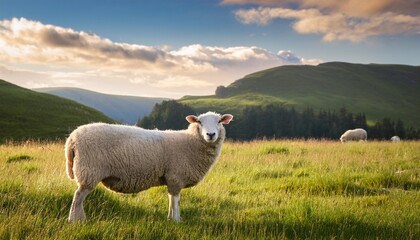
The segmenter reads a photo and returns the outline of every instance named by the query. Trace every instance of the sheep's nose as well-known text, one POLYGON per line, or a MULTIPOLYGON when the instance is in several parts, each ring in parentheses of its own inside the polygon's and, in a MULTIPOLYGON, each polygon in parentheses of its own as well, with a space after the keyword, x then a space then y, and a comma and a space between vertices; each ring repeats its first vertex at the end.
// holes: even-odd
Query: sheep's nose
POLYGON ((209 139, 212 140, 215 135, 215 133, 207 133, 206 133, 208 137, 209 135, 209 139))

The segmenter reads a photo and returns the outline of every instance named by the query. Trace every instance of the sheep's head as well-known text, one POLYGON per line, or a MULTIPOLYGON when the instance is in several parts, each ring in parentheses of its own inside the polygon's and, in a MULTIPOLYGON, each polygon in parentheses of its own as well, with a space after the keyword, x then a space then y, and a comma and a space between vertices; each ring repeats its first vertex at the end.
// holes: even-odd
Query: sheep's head
POLYGON ((200 134, 205 141, 211 143, 215 142, 219 139, 221 130, 223 129, 223 124, 228 124, 233 118, 233 116, 229 114, 220 115, 216 113, 212 112, 208 112, 198 116, 190 115, 185 118, 190 123, 197 123, 200 134))

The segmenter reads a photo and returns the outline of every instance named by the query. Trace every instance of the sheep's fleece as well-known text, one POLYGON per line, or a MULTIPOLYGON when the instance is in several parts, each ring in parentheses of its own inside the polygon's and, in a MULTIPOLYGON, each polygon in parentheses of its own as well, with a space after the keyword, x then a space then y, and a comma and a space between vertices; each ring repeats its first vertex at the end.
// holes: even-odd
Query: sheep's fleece
POLYGON ((399 136, 394 136, 393 137, 392 136, 390 140, 392 141, 390 142, 400 142, 401 140, 399 136))
POLYGON ((77 181, 78 187, 74 195, 69 217, 69 222, 85 221, 85 214, 83 208, 83 202, 86 196, 101 182, 108 188, 114 191, 124 193, 136 193, 154 186, 167 185, 169 198, 169 211, 168 218, 180 221, 179 205, 181 189, 196 185, 208 172, 219 156, 225 136, 225 130, 222 124, 227 124, 232 120, 233 116, 229 114, 221 115, 211 112, 197 116, 190 115, 185 118, 190 124, 187 130, 173 131, 148 130, 133 126, 116 125, 101 123, 96 123, 80 126, 70 134, 65 145, 65 154, 67 161, 67 173, 69 178, 77 181))
POLYGON ((340 137, 340 141, 343 143, 349 141, 367 141, 367 131, 361 128, 357 128, 357 129, 348 130, 340 137))

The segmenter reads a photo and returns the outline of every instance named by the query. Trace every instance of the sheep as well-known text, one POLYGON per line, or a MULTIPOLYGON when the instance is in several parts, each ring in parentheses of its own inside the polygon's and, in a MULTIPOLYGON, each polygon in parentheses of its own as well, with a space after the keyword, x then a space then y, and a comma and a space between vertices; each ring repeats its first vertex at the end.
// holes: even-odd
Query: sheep
POLYGON ((68 218, 69 222, 82 222, 86 219, 83 207, 83 200, 101 181, 106 188, 119 193, 137 193, 155 186, 167 185, 169 204, 168 218, 177 222, 181 221, 179 206, 181 189, 194 186, 202 180, 219 157, 225 137, 225 129, 223 124, 228 124, 234 117, 229 114, 220 115, 212 111, 198 116, 190 115, 185 118, 190 123, 187 129, 178 131, 170 130, 163 131, 157 130, 148 130, 133 126, 129 126, 100 123, 94 123, 80 126, 70 134, 65 143, 66 171, 69 178, 76 181, 78 187, 74 194, 68 218))
POLYGON ((399 136, 394 136, 392 137, 391 137, 390 141, 393 142, 400 142, 401 140, 399 136))
POLYGON ((349 141, 367 141, 367 131, 361 128, 357 128, 357 129, 348 130, 343 134, 341 135, 340 140, 343 143, 349 141))

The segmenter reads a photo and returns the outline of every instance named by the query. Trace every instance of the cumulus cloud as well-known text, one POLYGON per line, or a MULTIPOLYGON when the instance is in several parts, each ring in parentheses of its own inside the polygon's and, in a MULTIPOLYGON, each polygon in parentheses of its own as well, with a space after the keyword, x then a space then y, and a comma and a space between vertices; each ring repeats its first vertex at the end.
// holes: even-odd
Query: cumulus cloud
POLYGON ((419 15, 420 5, 413 0, 404 1, 388 0, 357 1, 353 0, 348 1, 314 0, 261 1, 243 0, 224 0, 224 4, 238 4, 251 3, 263 5, 276 5, 274 6, 259 7, 248 9, 239 9, 234 12, 237 19, 244 24, 254 24, 266 25, 275 19, 291 19, 295 20, 293 24, 294 30, 302 34, 323 34, 323 40, 328 42, 338 40, 345 40, 355 42, 361 41, 371 36, 405 34, 420 34, 420 19, 419 15), (298 5, 298 9, 287 8, 291 4, 298 5))
POLYGON ((186 46, 176 49, 165 47, 161 48, 136 44, 120 43, 94 34, 42 23, 22 18, 13 19, 0 21, 0 64, 3 64, 0 73, 0 77, 17 82, 26 87, 41 86, 73 86, 84 87, 95 90, 94 84, 100 85, 107 88, 109 92, 124 88, 133 95, 152 95, 170 97, 179 97, 185 94, 211 94, 218 85, 227 84, 247 74, 271 67, 288 64, 317 64, 321 60, 313 59, 308 61, 303 58, 295 56, 291 51, 280 52, 276 54, 265 49, 253 46, 242 46, 228 47, 206 46, 198 44, 186 46), (24 82, 24 78, 31 79, 32 83, 24 82), (183 94, 180 88, 185 89, 183 94), (167 94, 174 90, 172 95, 167 94))
POLYGON ((283 59, 283 61, 292 63, 297 64, 301 64, 302 62, 302 58, 300 58, 293 53, 293 52, 289 50, 287 51, 279 51, 277 55, 278 55, 279 58, 283 59))
POLYGON ((257 64, 258 62, 266 64, 282 65, 291 64, 303 64, 303 58, 298 57, 291 50, 285 51, 281 50, 277 55, 263 48, 252 46, 254 47, 246 47, 242 46, 225 48, 219 47, 205 46, 196 44, 194 45, 186 46, 176 51, 172 51, 171 54, 178 56, 187 57, 195 61, 205 61, 218 68, 218 69, 235 65, 250 64, 257 64))
POLYGON ((29 61, 35 63, 53 63, 57 65, 63 65, 67 66, 74 65, 78 66, 86 64, 104 67, 116 67, 129 69, 135 67, 153 70, 164 68, 168 68, 172 71, 182 70, 185 68, 191 68, 188 70, 200 71, 202 66, 193 62, 185 62, 184 59, 175 58, 159 48, 141 45, 112 42, 111 40, 97 36, 97 35, 84 32, 78 32, 68 28, 64 28, 50 25, 46 25, 36 21, 32 21, 22 18, 14 18, 10 20, 0 21, 0 56, 4 59, 10 62, 16 62, 29 61))
MULTIPOLYGON (((248 62, 253 62, 257 61, 266 62, 277 61, 281 60, 271 53, 265 49, 257 47, 248 47, 242 46, 225 48, 221 47, 204 46, 199 44, 192 45, 183 47, 178 50, 170 52, 172 55, 185 57, 198 62, 204 61, 218 68, 225 66, 230 66, 236 64, 242 64, 248 62)), ((286 62, 281 63, 285 64, 286 62)))
POLYGON ((367 17, 378 14, 389 12, 412 15, 414 16, 419 14, 420 10, 420 5, 418 4, 418 0, 406 0, 402 1, 398 0, 371 0, 367 1, 353 0, 340 1, 332 0, 222 0, 221 4, 251 4, 263 6, 278 6, 290 8, 294 6, 298 6, 298 8, 315 8, 323 11, 332 12, 340 12, 350 16, 362 16, 367 17))
POLYGON ((297 10, 281 8, 274 8, 260 7, 257 8, 246 10, 243 9, 235 11, 235 14, 238 20, 246 24, 256 23, 258 24, 265 25, 269 23, 274 19, 279 18, 288 18, 303 19, 309 17, 309 18, 319 16, 322 14, 318 10, 314 9, 309 9, 297 10))

